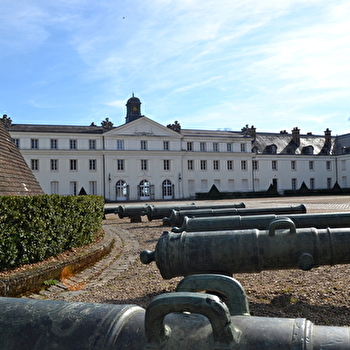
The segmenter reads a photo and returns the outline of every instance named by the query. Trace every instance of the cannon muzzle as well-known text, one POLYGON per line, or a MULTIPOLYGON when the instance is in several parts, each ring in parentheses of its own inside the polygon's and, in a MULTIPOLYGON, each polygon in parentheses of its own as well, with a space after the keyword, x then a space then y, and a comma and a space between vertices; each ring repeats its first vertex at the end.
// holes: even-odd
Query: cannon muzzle
POLYGON ((266 270, 291 269, 298 268, 305 270, 324 265, 346 264, 350 263, 350 228, 319 229, 311 228, 296 229, 294 224, 291 220, 285 219, 281 222, 277 220, 271 224, 268 230, 253 229, 249 230, 199 232, 185 232, 178 233, 164 232, 158 241, 154 252, 144 251, 140 254, 141 261, 146 264, 154 260, 164 279, 170 279, 177 276, 186 276, 201 273, 222 273, 228 275, 236 273, 251 273, 266 270), (289 229, 280 229, 281 225, 285 227, 289 225, 289 229))

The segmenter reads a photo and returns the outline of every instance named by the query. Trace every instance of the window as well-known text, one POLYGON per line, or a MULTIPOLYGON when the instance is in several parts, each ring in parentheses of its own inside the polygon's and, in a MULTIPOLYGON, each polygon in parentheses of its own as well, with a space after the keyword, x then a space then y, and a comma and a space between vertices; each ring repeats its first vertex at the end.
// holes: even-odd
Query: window
POLYGON ((232 152, 232 143, 227 143, 227 152, 232 152))
POLYGON ((77 160, 75 159, 71 159, 70 162, 70 170, 73 171, 77 171, 77 160))
POLYGON ((193 160, 189 160, 187 161, 188 165, 188 170, 194 170, 194 164, 193 160))
POLYGON ((89 181, 89 193, 92 195, 96 195, 97 193, 97 181, 89 181))
POLYGON ((278 166, 277 168, 277 161, 276 160, 272 160, 272 170, 277 170, 278 166))
POLYGON ((309 161, 309 170, 314 170, 314 161, 309 161))
POLYGON ((331 162, 330 161, 326 161, 326 170, 331 170, 331 162))
POLYGON ((141 163, 141 170, 143 171, 147 171, 147 160, 143 160, 142 158, 141 163))
POLYGON ((231 160, 227 160, 227 170, 233 170, 233 161, 231 160))
POLYGON ((341 162, 341 170, 346 170, 346 162, 347 161, 343 160, 341 162))
POLYGON ((31 170, 34 171, 38 171, 39 169, 39 160, 37 159, 31 159, 31 170))
POLYGON ((169 151, 169 141, 163 141, 163 150, 168 151, 169 151))
POLYGON ((314 149, 313 146, 305 146, 307 147, 303 147, 301 153, 304 154, 313 154, 314 149))
POLYGON ((141 150, 147 150, 147 141, 143 140, 141 140, 141 150))
POLYGON ((315 189, 315 179, 314 178, 310 178, 310 188, 311 190, 315 189))
POLYGON ((205 152, 206 150, 206 143, 204 142, 200 142, 200 151, 205 152))
POLYGON ((124 159, 118 159, 117 162, 117 169, 118 171, 122 171, 126 170, 124 168, 124 159))
POLYGON ((31 139, 31 149, 38 149, 39 147, 39 140, 37 139, 31 139))
POLYGON ((297 179, 296 178, 292 178, 291 181, 291 188, 292 190, 296 190, 297 188, 297 179))
POLYGON ((277 152, 277 146, 274 144, 270 145, 269 144, 266 148, 266 152, 270 154, 276 154, 277 152))
POLYGON ((122 140, 117 140, 117 150, 124 150, 124 141, 122 140))
POLYGON ((96 150, 96 140, 89 140, 89 149, 92 150, 96 150))
POLYGON ((241 163, 241 170, 247 170, 247 165, 245 160, 242 160, 241 163))
POLYGON ((215 152, 219 152, 219 143, 215 143, 217 142, 213 143, 213 151, 215 152))
POLYGON ((77 182, 75 181, 71 181, 70 184, 70 194, 73 195, 77 195, 77 182))
POLYGON ((292 160, 291 163, 291 170, 296 170, 296 161, 292 160))
POLYGON ((252 163, 253 170, 258 170, 258 165, 259 165, 257 160, 253 160, 252 163))
POLYGON ((331 189, 332 185, 332 178, 327 178, 327 189, 331 189))
POLYGON ((51 159, 50 162, 50 167, 51 171, 58 171, 58 159, 51 159))
POLYGON ((52 181, 50 184, 51 195, 52 194, 59 194, 59 182, 57 181, 52 181))
POLYGON ((128 195, 128 187, 127 183, 122 180, 118 180, 116 184, 116 194, 117 200, 126 200, 128 195))
POLYGON ((52 150, 57 149, 58 149, 58 140, 56 139, 50 139, 50 147, 52 150))
POLYGON ((89 162, 89 170, 92 171, 96 171, 96 159, 90 159, 89 162))
POLYGON ((76 150, 77 148, 77 140, 75 139, 70 139, 70 149, 72 150, 76 150))
POLYGON ((150 199, 150 185, 149 181, 145 180, 142 180, 139 185, 139 195, 140 199, 150 199))
POLYGON ((246 152, 246 144, 245 143, 241 143, 240 146, 241 152, 246 152))
POLYGON ((187 142, 187 151, 193 151, 193 142, 187 142))
POLYGON ((164 180, 162 184, 162 189, 163 199, 172 199, 173 195, 173 188, 172 184, 170 180, 164 180))
POLYGON ((219 170, 219 160, 213 160, 213 169, 215 170, 219 170))
POLYGON ((201 170, 206 170, 207 166, 206 167, 206 163, 207 165, 206 160, 201 160, 200 162, 200 166, 201 170))
POLYGON ((17 148, 20 148, 20 139, 16 138, 14 138, 13 141, 17 148))
POLYGON ((163 169, 166 170, 170 170, 170 160, 163 160, 163 169))

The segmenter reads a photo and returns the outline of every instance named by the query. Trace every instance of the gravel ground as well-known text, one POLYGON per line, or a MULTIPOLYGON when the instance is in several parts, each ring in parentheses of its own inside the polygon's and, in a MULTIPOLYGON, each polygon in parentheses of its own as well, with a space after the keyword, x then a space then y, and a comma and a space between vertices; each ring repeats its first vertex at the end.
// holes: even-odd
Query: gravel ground
MULTIPOLYGON (((238 274, 234 276, 243 286, 247 295, 251 314, 257 316, 296 318, 305 318, 318 325, 345 326, 350 326, 350 265, 338 265, 333 267, 327 266, 316 268, 310 271, 292 270, 264 271, 260 273, 248 274, 238 274)), ((130 268, 122 273, 102 287, 92 287, 82 291, 69 300, 76 301, 124 304, 136 304, 145 308, 158 293, 173 292, 181 278, 166 280, 162 278, 154 262, 148 265, 142 265, 138 258, 130 268)), ((350 210, 350 197, 340 196, 332 197, 266 198, 261 200, 251 199, 243 200, 247 207, 258 207, 305 204, 309 212, 345 212, 350 210)), ((104 224, 114 225, 133 233, 139 242, 140 250, 146 249, 153 250, 159 237, 166 228, 159 220, 148 222, 145 216, 142 223, 130 223, 128 218, 120 219, 115 214, 108 214, 104 224)))

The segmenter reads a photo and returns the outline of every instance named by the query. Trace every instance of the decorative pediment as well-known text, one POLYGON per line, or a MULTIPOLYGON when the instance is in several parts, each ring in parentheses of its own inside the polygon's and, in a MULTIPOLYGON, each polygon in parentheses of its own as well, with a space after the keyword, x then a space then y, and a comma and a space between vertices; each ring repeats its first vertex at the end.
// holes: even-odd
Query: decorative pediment
POLYGON ((127 136, 150 137, 160 137, 177 138, 181 138, 180 134, 146 117, 142 117, 130 122, 125 124, 105 133, 105 136, 127 136))

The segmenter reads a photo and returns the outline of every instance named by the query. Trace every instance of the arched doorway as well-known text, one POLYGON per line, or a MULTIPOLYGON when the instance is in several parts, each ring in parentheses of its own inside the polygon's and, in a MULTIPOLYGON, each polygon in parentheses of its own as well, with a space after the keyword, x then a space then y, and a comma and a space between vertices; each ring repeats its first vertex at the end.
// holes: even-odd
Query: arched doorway
POLYGON ((118 180, 116 184, 116 197, 117 201, 124 201, 128 199, 128 187, 127 183, 122 180, 118 180))
POLYGON ((173 199, 173 187, 174 187, 170 180, 164 180, 162 184, 162 193, 163 199, 173 199))
POLYGON ((150 182, 147 180, 142 180, 139 185, 138 187, 140 188, 138 189, 139 195, 139 199, 142 200, 149 200, 150 198, 150 182))

